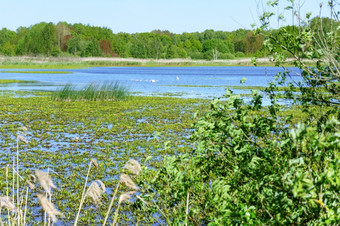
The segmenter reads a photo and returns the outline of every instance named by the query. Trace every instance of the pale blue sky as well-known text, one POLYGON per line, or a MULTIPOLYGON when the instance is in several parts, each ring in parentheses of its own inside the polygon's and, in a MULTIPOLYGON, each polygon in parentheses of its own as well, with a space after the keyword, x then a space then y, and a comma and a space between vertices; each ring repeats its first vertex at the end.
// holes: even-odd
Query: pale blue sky
MULTIPOLYGON (((258 17, 262 9, 261 1, 265 2, 268 0, 156 0, 59 0, 55 1, 45 0, 0 0, 1 13, 0 14, 0 29, 5 27, 12 30, 16 30, 20 26, 29 26, 41 22, 51 22, 56 23, 60 21, 65 21, 69 23, 80 23, 111 28, 114 33, 123 32, 133 33, 138 32, 149 32, 155 29, 168 30, 175 33, 202 31, 209 29, 228 31, 235 30, 239 28, 250 28, 250 25, 258 21, 258 17)), ((328 1, 326 0, 299 0, 305 3, 303 12, 312 11, 314 16, 319 15, 319 3, 328 1)), ((328 15, 326 4, 324 4, 323 11, 323 15, 328 15)), ((284 5, 279 5, 282 10, 284 5)), ((277 22, 273 24, 277 27, 277 22)))

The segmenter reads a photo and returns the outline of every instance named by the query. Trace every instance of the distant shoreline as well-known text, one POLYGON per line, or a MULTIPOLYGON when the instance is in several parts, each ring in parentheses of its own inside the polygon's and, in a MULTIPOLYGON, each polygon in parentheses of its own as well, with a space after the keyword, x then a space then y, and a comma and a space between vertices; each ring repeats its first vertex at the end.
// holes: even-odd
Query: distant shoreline
MULTIPOLYGON (((14 57, 0 56, 0 68, 37 68, 58 69, 79 68, 101 66, 134 66, 149 67, 172 66, 254 66, 252 62, 251 58, 245 58, 225 60, 215 60, 211 61, 205 60, 177 59, 147 59, 125 58, 90 57, 80 58, 82 57, 44 57, 18 56, 14 57)), ((269 58, 259 58, 257 61, 257 66, 274 66, 273 62, 271 62, 269 58)))

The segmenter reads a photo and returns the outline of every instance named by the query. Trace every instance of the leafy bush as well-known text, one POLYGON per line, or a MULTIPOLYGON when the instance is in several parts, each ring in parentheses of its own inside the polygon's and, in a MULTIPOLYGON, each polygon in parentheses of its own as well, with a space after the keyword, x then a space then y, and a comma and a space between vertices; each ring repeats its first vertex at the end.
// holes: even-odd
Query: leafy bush
POLYGON ((197 225, 218 224, 335 224, 340 222, 340 198, 339 194, 340 186, 340 147, 339 118, 330 115, 316 123, 317 118, 309 118, 298 124, 292 122, 292 115, 281 115, 282 107, 276 104, 273 97, 271 107, 262 107, 262 95, 255 92, 249 104, 238 96, 232 95, 231 91, 227 90, 226 95, 211 102, 210 110, 195 123, 192 137, 195 148, 184 155, 174 156, 165 158, 164 165, 153 178, 146 179, 152 186, 151 190, 156 191, 153 197, 156 204, 162 212, 165 220, 174 224, 190 222, 197 225))
POLYGON ((235 54, 235 57, 241 58, 246 56, 245 55, 243 52, 238 52, 235 54))
POLYGON ((191 52, 189 53, 189 57, 194 60, 201 59, 203 58, 203 54, 201 52, 195 51, 196 52, 191 52))
POLYGON ((220 59, 234 59, 235 57, 233 54, 229 53, 223 53, 225 54, 220 54, 219 60, 220 59))
MULTIPOLYGON (((276 31, 270 27, 270 23, 275 15, 280 20, 284 19, 280 13, 276 14, 269 11, 275 9, 271 8, 268 12, 264 12, 261 18, 261 25, 258 31, 262 33, 266 38, 264 45, 270 55, 277 66, 282 66, 286 62, 287 57, 291 58, 289 62, 299 69, 286 68, 285 72, 280 75, 283 84, 292 73, 299 73, 304 81, 291 81, 289 86, 298 86, 301 94, 295 98, 298 104, 307 105, 322 105, 329 106, 340 105, 340 66, 339 61, 340 57, 339 44, 339 30, 340 26, 339 13, 339 2, 331 0, 328 4, 332 18, 322 18, 316 17, 311 19, 309 14, 305 15, 296 15, 299 26, 288 26, 282 27, 276 31), (321 86, 326 92, 319 92, 321 86)), ((277 7, 280 1, 276 0, 274 1, 268 1, 268 6, 277 7)), ((286 8, 295 14, 294 6, 294 1, 291 1, 291 6, 286 8)), ((288 98, 291 98, 291 93, 288 93, 288 98)))

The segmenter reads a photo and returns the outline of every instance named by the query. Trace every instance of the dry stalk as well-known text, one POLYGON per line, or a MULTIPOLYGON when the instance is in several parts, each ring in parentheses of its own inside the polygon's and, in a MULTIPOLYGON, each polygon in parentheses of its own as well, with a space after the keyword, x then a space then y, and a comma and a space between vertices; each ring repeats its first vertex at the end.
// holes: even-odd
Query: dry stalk
POLYGON ((28 188, 26 188, 26 191, 25 204, 24 216, 23 223, 24 226, 26 225, 26 219, 27 207, 28 193, 28 188))
MULTIPOLYGON (((12 167, 13 172, 13 176, 12 179, 13 177, 12 184, 12 199, 14 204, 15 202, 15 169, 14 171, 15 167, 15 157, 13 157, 13 167, 12 165, 13 169, 12 167)), ((14 225, 14 222, 13 223, 14 225)))
POLYGON ((83 189, 80 203, 76 217, 75 221, 74 226, 76 226, 78 221, 81 209, 84 202, 85 198, 86 187, 90 171, 92 165, 94 161, 92 159, 89 164, 89 165, 86 178, 85 181, 85 183, 83 189))
POLYGON ((108 217, 109 215, 114 202, 115 197, 117 193, 118 189, 120 185, 120 180, 117 185, 111 200, 108 210, 103 223, 103 226, 105 226, 108 219, 108 217))
POLYGON ((26 182, 29 186, 29 188, 33 190, 34 188, 35 190, 35 185, 31 182, 28 180, 26 180, 26 182))
POLYGON ((188 220, 189 206, 189 191, 187 191, 187 195, 186 206, 186 226, 188 225, 188 220))

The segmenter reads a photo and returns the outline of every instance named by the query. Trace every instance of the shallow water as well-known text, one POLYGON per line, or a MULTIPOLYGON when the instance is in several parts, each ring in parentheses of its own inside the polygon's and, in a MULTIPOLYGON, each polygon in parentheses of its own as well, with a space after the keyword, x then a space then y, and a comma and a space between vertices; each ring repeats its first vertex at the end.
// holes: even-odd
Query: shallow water
MULTIPOLYGON (((76 84, 80 87, 84 86, 94 81, 103 82, 117 81, 121 84, 127 86, 134 95, 151 96, 171 96, 189 98, 207 98, 218 97, 223 95, 227 86, 241 86, 240 81, 243 77, 247 79, 243 86, 267 86, 268 82, 272 81, 275 75, 279 72, 283 72, 283 68, 271 67, 95 67, 84 69, 56 70, 54 71, 69 71, 73 74, 60 74, 4 73, 0 73, 0 79, 12 79, 36 81, 40 83, 24 84, 14 84, 0 87, 3 90, 40 90, 51 91, 60 89, 60 86, 70 83, 76 84)), ((250 90, 233 89, 234 93, 239 94, 249 94, 250 90)), ((9 71, 9 69, 4 69, 1 71, 9 71)), ((11 69, 17 72, 18 69, 11 69)), ((26 68, 21 70, 28 71, 26 68)), ((31 68, 30 71, 35 71, 31 68)), ((44 71, 40 69, 37 71, 44 71)), ((45 71, 51 71, 50 69, 45 71)))

